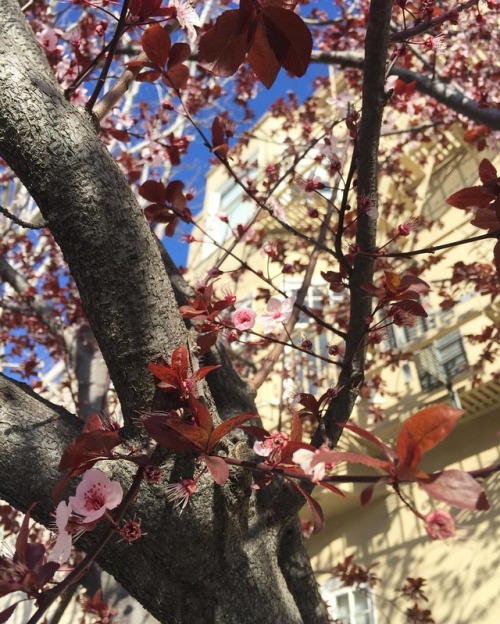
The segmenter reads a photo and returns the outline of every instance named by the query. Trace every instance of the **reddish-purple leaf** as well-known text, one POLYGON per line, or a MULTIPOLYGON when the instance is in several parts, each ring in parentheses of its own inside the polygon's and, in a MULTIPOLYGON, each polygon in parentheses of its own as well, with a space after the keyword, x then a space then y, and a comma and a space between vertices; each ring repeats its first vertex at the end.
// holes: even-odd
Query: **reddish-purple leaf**
POLYGON ((221 368, 221 365, 213 365, 211 366, 205 366, 200 368, 193 374, 192 379, 199 381, 203 379, 205 377, 212 371, 221 368))
POLYGON ((389 313, 393 316, 396 310, 400 310, 415 316, 422 317, 427 317, 428 315, 422 305, 413 299, 404 299, 396 302, 390 309, 389 313))
POLYGON ((393 462, 394 456, 393 451, 378 438, 375 435, 363 428, 351 423, 344 423, 346 424, 339 423, 339 426, 343 427, 364 438, 377 446, 384 454, 390 462, 393 462))
POLYGON ((182 63, 188 59, 191 53, 191 49, 189 45, 185 43, 175 43, 172 47, 170 51, 167 66, 168 70, 175 66, 182 63))
POLYGON ((18 601, 11 605, 1 612, 0 613, 0 624, 3 624, 8 621, 11 616, 15 610, 18 604, 19 604, 24 601, 24 599, 19 601, 18 601))
MULTIPOLYGON (((328 452, 323 452, 319 455, 320 461, 324 461, 334 463, 339 463, 343 461, 359 464, 374 468, 381 469, 386 471, 390 470, 392 464, 390 462, 376 458, 360 453, 355 452, 333 451, 328 452)), ((314 459, 311 465, 315 465, 314 459)))
POLYGON ((219 331, 212 331, 207 333, 202 334, 198 334, 196 340, 198 351, 200 357, 206 354, 216 342, 218 337, 219 331))
POLYGON ((295 412, 293 415, 292 424, 290 435, 290 440, 295 441, 302 442, 302 436, 303 432, 302 423, 298 413, 295 412))
POLYGON ((362 490, 360 497, 360 502, 362 506, 366 506, 371 500, 372 499, 375 488, 378 482, 377 482, 368 486, 362 490))
POLYGON ((254 28, 252 43, 248 56, 248 60, 252 69, 258 78, 268 90, 273 85, 279 72, 281 65, 270 45, 264 23, 264 17, 260 14, 256 19, 253 26, 254 28))
POLYGON ((34 502, 30 507, 25 514, 18 534, 16 540, 15 553, 13 558, 15 562, 25 563, 26 559, 26 550, 28 542, 29 532, 29 524, 31 511, 35 505, 34 502))
POLYGON ((458 470, 448 470, 435 477, 419 480, 419 485, 426 491, 428 495, 435 499, 449 504, 457 508, 475 510, 487 510, 490 506, 485 493, 481 486, 472 476, 465 472, 458 470))
POLYGON ((450 406, 435 405, 418 411, 405 421, 398 436, 397 445, 397 450, 399 465, 413 469, 417 467, 421 456, 447 437, 457 423, 464 412, 450 406))
POLYGON ((241 23, 240 10, 230 10, 223 13, 218 17, 214 26, 200 38, 198 59, 201 66, 217 76, 232 76, 244 61, 247 50, 247 41, 249 24, 247 20, 241 23))
POLYGON ((304 75, 310 62, 312 47, 312 36, 307 26, 299 16, 292 11, 277 7, 267 6, 262 9, 262 13, 265 19, 265 25, 267 38, 276 58, 285 70, 299 77, 304 75))
POLYGON ((479 208, 475 213, 474 219, 470 221, 472 226, 491 231, 495 231, 500 229, 500 221, 497 215, 494 210, 489 207, 479 208))
POLYGON ((141 44, 144 51, 152 63, 158 67, 163 69, 167 61, 171 46, 171 41, 168 33, 160 24, 153 24, 146 29, 141 39, 141 44))
POLYGON ((346 497, 346 494, 342 490, 335 486, 331 483, 326 481, 320 481, 319 484, 320 485, 333 493, 342 497, 346 497))
POLYGON ((163 81, 166 86, 178 90, 184 89, 186 87, 189 77, 189 71, 188 67, 182 64, 178 64, 171 68, 163 77, 163 81))
POLYGON ((468 187, 458 191, 451 195, 446 201, 450 205, 457 208, 464 209, 475 207, 483 208, 489 205, 492 199, 492 196, 485 192, 483 187, 476 186, 474 187, 468 187))
POLYGON ((211 451, 219 441, 234 429, 239 427, 242 424, 247 421, 258 417, 258 415, 253 413, 246 413, 241 415, 231 418, 223 422, 215 428, 210 437, 208 448, 211 451))
POLYGON ((94 463, 100 459, 109 458, 112 456, 112 449, 121 443, 119 432, 102 429, 101 430, 83 431, 74 442, 70 443, 63 453, 58 469, 60 472, 70 469, 74 469, 85 464, 85 470, 89 469, 94 463))
POLYGON ((139 194, 145 199, 150 202, 154 204, 164 204, 166 200, 166 190, 164 184, 160 182, 152 180, 146 180, 138 189, 139 194))
POLYGON ((495 182, 497 178, 497 171, 493 164, 487 159, 483 159, 479 166, 479 174, 481 181, 484 185, 488 184, 490 182, 495 182))
POLYGON ((165 366, 153 363, 148 364, 149 370, 161 381, 161 387, 163 390, 173 392, 181 389, 182 385, 180 375, 170 367, 165 366))
POLYGON ((494 248, 494 260, 496 267, 497 273, 500 277, 500 241, 497 241, 494 248))
POLYGON ((172 352, 171 359, 171 366, 179 375, 183 380, 188 377, 189 365, 189 353, 187 349, 184 345, 180 345, 172 352))
POLYGON ((201 458, 205 463, 211 474, 214 480, 218 485, 222 485, 229 477, 229 466, 221 457, 202 455, 201 458))
POLYGON ((182 451, 188 450, 193 451, 205 451, 208 440, 208 435, 202 428, 187 422, 180 420, 178 416, 170 416, 167 414, 152 413, 143 420, 143 424, 148 434, 160 444, 165 447, 173 450, 182 451))
POLYGON ((143 72, 142 72, 136 76, 135 80, 138 82, 154 82, 162 75, 160 71, 156 70, 148 70, 143 72))
POLYGON ((267 437, 271 435, 267 430, 262 427, 249 425, 245 425, 240 427, 244 432, 250 435, 255 437, 256 439, 260 441, 267 437))
POLYGON ((319 532, 324 526, 324 518, 322 509, 319 503, 313 498, 294 480, 288 479, 289 483, 304 497, 311 511, 313 520, 313 533, 319 532))
POLYGON ((207 407, 197 399, 190 394, 189 403, 192 415, 197 425, 203 429, 208 435, 211 433, 213 426, 212 418, 209 411, 207 407))

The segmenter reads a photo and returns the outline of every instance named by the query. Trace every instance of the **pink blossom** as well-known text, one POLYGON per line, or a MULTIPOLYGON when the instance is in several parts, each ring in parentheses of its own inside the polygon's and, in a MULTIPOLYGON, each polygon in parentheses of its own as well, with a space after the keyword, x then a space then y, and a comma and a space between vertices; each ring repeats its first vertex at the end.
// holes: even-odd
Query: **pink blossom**
POLYGON ((291 317, 296 297, 294 296, 282 300, 277 297, 271 297, 267 305, 267 314, 257 316, 257 322, 264 324, 266 326, 263 331, 264 334, 271 333, 279 324, 287 322, 291 317))
POLYGON ((286 218, 285 208, 283 205, 273 198, 272 200, 271 198, 271 208, 274 216, 282 222, 288 224, 288 222, 286 218))
POLYGON ((57 49, 58 39, 58 34, 52 27, 44 26, 41 31, 37 32, 36 35, 37 38, 42 45, 49 53, 53 52, 57 49))
POLYGON ((72 546, 72 539, 71 535, 67 529, 70 515, 71 513, 71 506, 64 501, 61 501, 56 509, 55 523, 58 534, 54 545, 48 557, 49 561, 57 561, 64 563, 70 557, 72 546))
POLYGON ((251 308, 243 307, 236 310, 232 313, 231 318, 234 327, 240 331, 246 331, 252 329, 255 323, 256 319, 256 314, 251 308))
POLYGON ((173 483, 166 486, 165 493, 168 501, 172 502, 176 508, 180 509, 181 514, 185 508, 190 498, 195 492, 197 488, 197 481, 190 479, 184 479, 177 483, 173 483))
POLYGON ((82 516, 84 523, 90 523, 102 517, 108 509, 113 509, 119 505, 123 497, 123 491, 121 486, 117 481, 112 481, 101 471, 97 469, 91 469, 84 473, 81 483, 78 485, 75 496, 70 497, 69 503, 75 513, 82 516))
POLYGON ((196 40, 197 36, 197 32, 195 26, 201 26, 202 24, 201 20, 194 9, 188 1, 180 0, 171 0, 169 7, 176 7, 176 17, 179 24, 186 32, 189 44, 192 46, 196 40))
POLYGON ((314 451, 306 449, 298 449, 292 456, 293 462, 299 465, 305 474, 311 476, 313 482, 317 483, 324 479, 327 469, 331 469, 333 465, 332 460, 332 455, 331 451, 318 449, 314 451))
POLYGON ((255 442, 253 446, 253 451, 258 455, 264 457, 268 457, 271 463, 281 451, 284 446, 288 443, 289 439, 287 434, 280 432, 276 432, 260 440, 255 442))
POLYGON ((456 527, 454 519, 447 511, 441 510, 435 510, 426 515, 425 522, 425 527, 428 534, 433 540, 446 539, 454 536, 456 532, 456 527))

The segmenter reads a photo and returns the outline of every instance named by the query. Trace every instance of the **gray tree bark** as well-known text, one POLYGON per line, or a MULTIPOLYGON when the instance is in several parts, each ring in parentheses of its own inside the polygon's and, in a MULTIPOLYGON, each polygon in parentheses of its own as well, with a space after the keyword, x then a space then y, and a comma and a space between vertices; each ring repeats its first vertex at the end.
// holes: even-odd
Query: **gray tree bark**
MULTIPOLYGON (((32 194, 62 251, 79 290, 89 324, 103 354, 127 423, 154 404, 155 385, 146 365, 186 341, 186 333, 156 241, 127 182, 96 133, 92 118, 66 101, 28 24, 20 11, 17 0, 1 0, 0 5, 0 153, 32 194)), ((317 591, 302 540, 297 538, 295 504, 279 516, 250 489, 250 476, 232 468, 231 478, 221 488, 208 477, 200 479, 199 490, 181 516, 166 504, 161 485, 143 487, 130 513, 139 512, 146 535, 134 545, 112 542, 102 551, 99 562, 162 623, 260 624, 282 622, 289 624, 319 624, 327 621, 326 611, 317 591), (299 561, 304 583, 298 583, 295 571, 299 561)), ((0 471, 9 477, 0 479, 0 496, 23 511, 35 500, 34 518, 47 524, 54 506, 50 491, 60 476, 56 468, 64 448, 78 433, 81 423, 75 417, 35 396, 28 388, 0 376, 0 471)), ((240 383, 233 397, 231 371, 215 375, 215 404, 206 391, 207 400, 216 419, 248 410, 251 400, 240 383)), ((164 465, 178 477, 189 477, 195 468, 191 459, 170 459, 164 465)), ((109 469, 125 486, 132 481, 129 467, 114 465, 109 469)))

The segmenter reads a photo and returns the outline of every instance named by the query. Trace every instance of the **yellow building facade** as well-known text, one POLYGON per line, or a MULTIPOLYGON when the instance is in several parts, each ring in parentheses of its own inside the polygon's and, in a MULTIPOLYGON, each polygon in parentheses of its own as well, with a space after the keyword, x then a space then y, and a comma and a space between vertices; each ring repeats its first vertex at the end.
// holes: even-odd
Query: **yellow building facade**
MULTIPOLYGON (((425 577, 428 602, 420 601, 421 609, 430 608, 436 624, 496 624, 500 617, 500 556, 497 546, 500 536, 500 480, 495 474, 483 483, 492 507, 484 513, 450 509, 457 525, 457 536, 447 541, 430 541, 422 521, 414 516, 389 488, 379 487, 369 505, 361 508, 359 497, 362 486, 345 486, 345 500, 317 487, 315 495, 325 511, 326 529, 309 539, 309 549, 323 594, 331 607, 332 616, 344 624, 403 624, 408 621, 404 612, 414 603, 397 597, 407 578, 425 577), (345 588, 331 573, 332 567, 353 553, 356 563, 366 566, 379 562, 373 569, 380 582, 373 588, 345 588)), ((449 279, 453 265, 458 261, 492 263, 494 241, 487 240, 428 253, 441 260, 422 276, 432 287, 422 302, 429 316, 410 327, 387 327, 379 350, 404 352, 406 358, 392 363, 381 360, 375 349, 370 351, 367 381, 377 376, 379 389, 365 393, 356 405, 353 421, 367 428, 388 443, 394 442, 402 422, 422 406, 451 403, 465 412, 452 434, 425 457, 423 467, 430 471, 453 467, 470 471, 500 462, 500 383, 493 345, 491 359, 476 376, 474 367, 485 345, 465 338, 500 322, 500 304, 489 295, 483 295, 470 284, 453 293, 449 279), (456 302, 449 310, 438 305, 446 291, 456 302), (373 422, 376 414, 383 414, 383 420, 373 422), (441 291, 441 298, 431 293, 441 291)), ((280 183, 267 207, 287 223, 282 225, 254 204, 220 164, 208 173, 204 205, 188 258, 189 278, 194 282, 216 266, 222 272, 217 287, 230 289, 237 295, 237 307, 251 305, 263 287, 276 294, 269 282, 261 281, 260 274, 289 297, 301 287, 302 274, 282 274, 263 252, 236 240, 239 226, 254 220, 261 244, 272 244, 274 237, 287 237, 286 224, 307 226, 315 200, 301 188, 300 177, 325 176, 325 168, 316 157, 320 144, 298 166, 298 183, 280 183), (235 281, 232 277, 243 265, 254 272, 246 271, 235 281)), ((408 195, 388 177, 381 178, 381 207, 386 199, 405 203, 408 218, 439 221, 439 226, 419 228, 418 248, 431 248, 484 233, 470 225, 471 214, 446 205, 446 198, 458 189, 478 183, 478 165, 485 156, 494 161, 492 152, 477 153, 465 143, 459 129, 442 132, 436 142, 408 143, 401 160, 408 171, 408 195)), ((257 405, 267 428, 275 428, 291 415, 283 399, 287 375, 300 384, 300 389, 318 396, 336 383, 336 366, 286 348, 270 377, 258 390, 257 405)), ((279 141, 281 121, 268 114, 257 123, 248 142, 242 149, 242 159, 252 164, 241 178, 257 189, 268 164, 281 163, 281 172, 287 168, 286 141, 279 141)), ((327 254, 320 254, 304 304, 310 309, 321 310, 327 320, 329 309, 347 304, 342 293, 331 293, 320 272, 331 268, 327 254)), ((325 332, 318 334, 304 315, 299 318, 293 336, 310 337, 314 351, 324 355, 331 344, 341 345, 338 338, 325 332)), ((434 502, 416 485, 406 488, 406 495, 422 513, 449 507, 434 502)), ((341 446, 372 454, 376 452, 353 435, 344 435, 341 446)), ((286 262, 308 264, 310 251, 301 253, 300 246, 287 254, 286 262)), ((340 161, 348 157, 340 131, 336 141, 340 161)), ((388 238, 391 227, 380 213, 381 239, 388 238)), ((367 474, 367 470, 344 466, 351 474, 367 474)), ((390 249, 407 251, 404 239, 390 249)), ((265 310, 263 300, 254 305, 258 314, 265 310)), ((382 139, 385 146, 396 140, 390 136, 382 139)), ((336 202, 335 189, 329 197, 336 202)))

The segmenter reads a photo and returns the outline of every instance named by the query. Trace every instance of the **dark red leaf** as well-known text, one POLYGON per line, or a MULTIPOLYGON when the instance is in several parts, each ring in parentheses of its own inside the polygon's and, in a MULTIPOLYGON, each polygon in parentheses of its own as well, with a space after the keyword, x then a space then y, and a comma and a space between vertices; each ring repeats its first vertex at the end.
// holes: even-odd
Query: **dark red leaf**
POLYGON ((187 66, 182 64, 178 64, 171 68, 163 77, 163 81, 166 86, 179 90, 183 89, 186 87, 189 77, 189 70, 187 66))
POLYGON ((363 465, 374 468, 390 471, 391 464, 390 462, 369 456, 361 453, 344 451, 332 451, 330 452, 322 452, 321 457, 322 461, 325 461, 333 463, 338 463, 344 461, 363 465))
POLYGON ((459 470, 448 470, 435 477, 424 480, 419 480, 419 485, 426 491, 428 495, 435 499, 449 504, 460 509, 481 510, 487 510, 490 506, 484 491, 478 482, 471 476, 467 473, 459 470))
POLYGON ((391 307, 389 312, 392 316, 396 310, 401 310, 403 311, 419 317, 425 317, 429 316, 421 304, 413 299, 404 299, 398 301, 393 305, 391 307))
POLYGON ((172 47, 170 51, 168 59, 167 68, 170 69, 175 66, 184 62, 189 58, 191 53, 191 49, 189 45, 185 43, 175 43, 172 47))
POLYGON ((335 486, 331 483, 326 481, 320 481, 319 484, 320 485, 328 490, 333 493, 342 497, 346 497, 346 494, 342 490, 335 486))
POLYGON ((255 437, 256 439, 260 441, 267 437, 271 435, 267 430, 262 427, 250 425, 245 425, 240 427, 244 432, 250 435, 255 437))
POLYGON ((397 453, 399 461, 399 466, 415 469, 418 465, 421 456, 447 437, 457 423, 463 412, 450 406, 435 405, 421 410, 411 416, 403 425, 397 439, 397 453))
POLYGON ((479 175, 482 183, 485 185, 489 182, 494 182, 497 178, 497 171, 493 164, 487 159, 483 159, 479 166, 479 175))
POLYGON ((292 425, 290 435, 290 440, 296 442, 302 442, 302 436, 303 432, 302 423, 298 414, 296 412, 293 414, 292 425))
POLYGON ((377 446, 384 454, 390 462, 394 462, 394 455, 393 451, 378 438, 373 434, 365 429, 354 424, 348 423, 343 424, 339 423, 339 426, 343 427, 364 438, 377 446))
POLYGON ((496 266, 496 270, 498 275, 500 276, 500 240, 495 244, 494 251, 494 262, 496 266))
POLYGON ((170 392, 179 391, 182 387, 182 380, 179 374, 171 368, 166 366, 152 363, 148 364, 149 369, 161 382, 160 388, 165 391, 170 392))
POLYGON ((500 221, 496 213, 489 207, 484 208, 479 208, 475 213, 474 219, 471 220, 471 225, 483 229, 491 231, 495 231, 500 229, 500 221))
POLYGON ((229 477, 229 467, 225 461, 221 457, 202 455, 201 458, 205 463, 215 481, 218 485, 222 485, 229 477))
POLYGON ((171 366, 179 375, 183 380, 188 377, 189 365, 189 353, 187 349, 184 345, 181 345, 172 351, 171 360, 171 366))
POLYGON ((261 10, 265 20, 267 38, 276 58, 285 70, 299 77, 304 75, 310 62, 312 47, 312 36, 307 26, 299 16, 292 11, 277 7, 266 6, 261 10))
POLYGON ((457 208, 465 209, 475 207, 483 208, 489 205, 493 198, 489 194, 484 191, 483 187, 475 186, 477 187, 469 187, 458 191, 451 195, 446 201, 450 205, 457 208))
POLYGON ((251 67, 257 77, 264 85, 268 89, 273 85, 279 72, 281 65, 269 43, 268 36, 264 22, 264 17, 260 14, 256 19, 253 25, 254 31, 253 30, 252 44, 248 56, 248 60, 251 67))
POLYGON ((60 472, 70 469, 74 470, 82 466, 82 472, 88 469, 100 459, 112 458, 112 449, 121 443, 119 432, 100 429, 101 430, 83 431, 74 442, 70 443, 63 453, 58 469, 60 472))
POLYGON ((169 34, 163 27, 158 24, 153 24, 146 29, 141 39, 141 44, 144 51, 152 63, 158 67, 163 69, 167 61, 171 46, 171 42, 169 34))
POLYGON ((28 544, 29 532, 29 524, 31 511, 35 505, 34 502, 30 507, 25 514, 18 534, 16 540, 15 553, 13 559, 15 562, 26 563, 26 549, 28 544))
POLYGON ((135 80, 139 82, 154 82, 161 76, 161 72, 156 70, 148 70, 144 72, 142 72, 136 76, 135 80))
POLYGON ((138 187, 139 194, 146 200, 155 204, 164 204, 166 201, 166 190, 164 184, 160 182, 152 180, 148 180, 138 187))
POLYGON ((313 520, 313 533, 318 533, 324 526, 324 521, 323 512, 321 507, 318 502, 307 493, 295 480, 289 479, 289 483, 304 497, 311 511, 313 520))
POLYGON ((189 403, 192 415, 197 425, 203 429, 209 436, 213 428, 213 423, 212 418, 209 411, 207 407, 197 399, 190 394, 189 403))
POLYGON ((212 450, 219 441, 234 429, 239 427, 242 424, 247 421, 258 417, 258 415, 253 413, 246 413, 226 420, 215 428, 210 437, 208 448, 212 450))
POLYGON ((25 599, 18 601, 11 605, 1 612, 0 613, 0 624, 3 624, 8 621, 11 616, 20 602, 23 602, 25 599))
POLYGON ((360 502, 362 506, 366 506, 371 500, 377 483, 375 483, 368 486, 362 490, 360 497, 360 502))
POLYGON ((244 61, 247 50, 247 42, 249 22, 245 20, 242 24, 239 10, 230 10, 223 13, 218 17, 214 26, 201 37, 199 44, 199 52, 198 56, 200 65, 207 70, 218 76, 232 76, 244 61))
POLYGON ((216 342, 218 337, 219 331, 212 331, 207 333, 197 335, 196 341, 198 348, 198 352, 200 357, 206 354, 216 342))
POLYGON ((167 414, 161 414, 153 413, 144 418, 143 424, 148 434, 160 444, 166 448, 178 451, 193 451, 198 452, 206 450, 208 438, 208 434, 201 428, 188 422, 183 421, 177 416, 171 416, 167 414))

